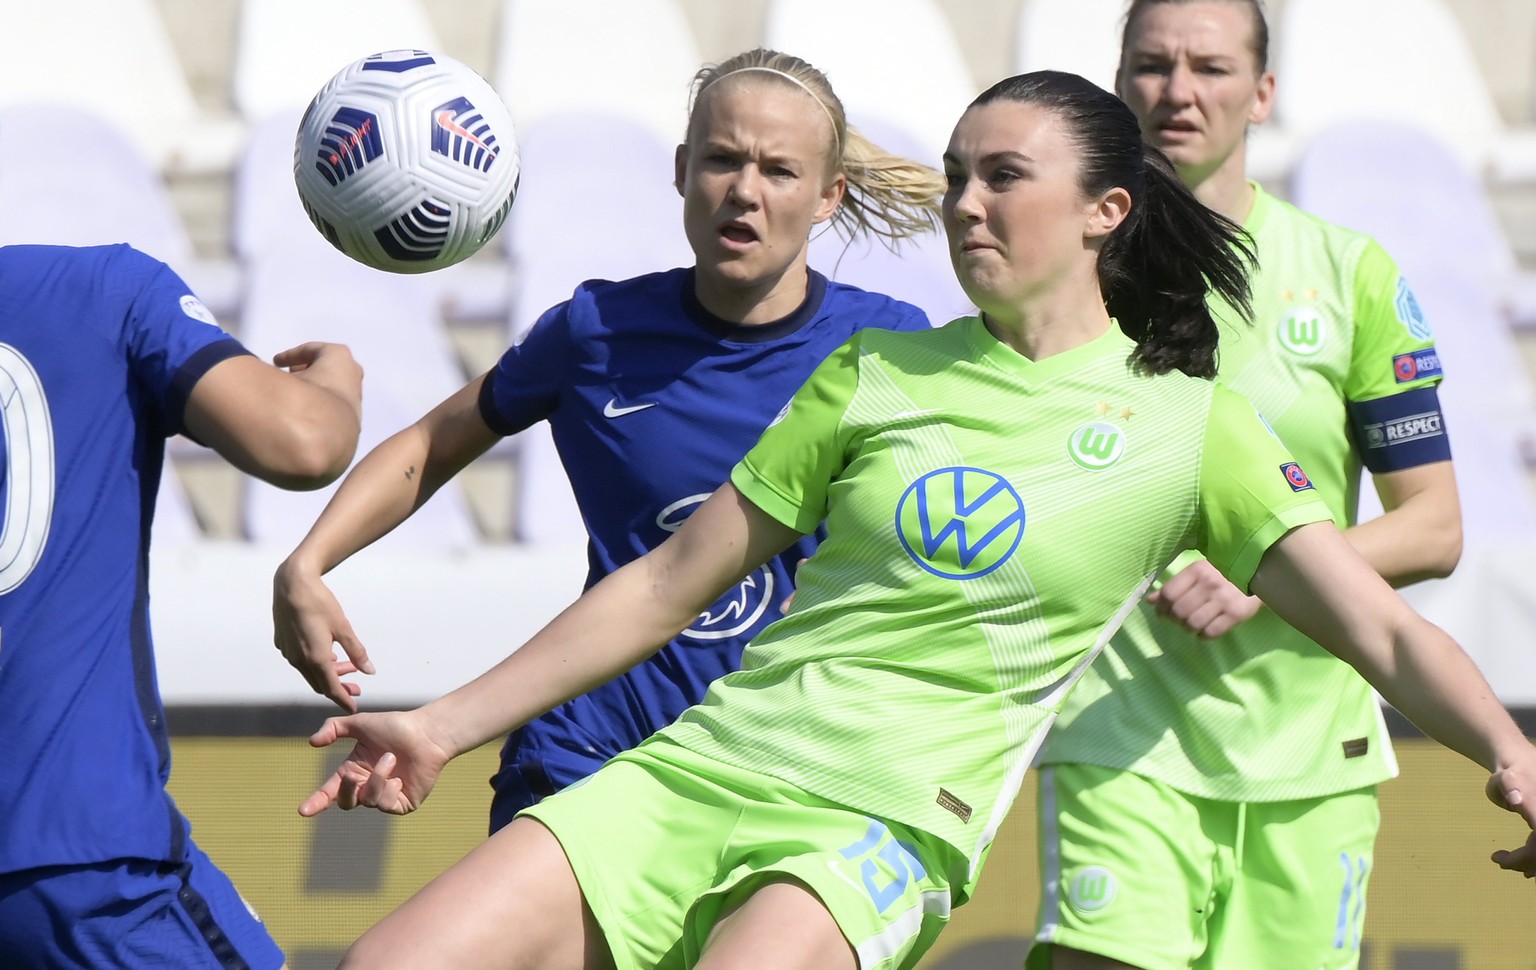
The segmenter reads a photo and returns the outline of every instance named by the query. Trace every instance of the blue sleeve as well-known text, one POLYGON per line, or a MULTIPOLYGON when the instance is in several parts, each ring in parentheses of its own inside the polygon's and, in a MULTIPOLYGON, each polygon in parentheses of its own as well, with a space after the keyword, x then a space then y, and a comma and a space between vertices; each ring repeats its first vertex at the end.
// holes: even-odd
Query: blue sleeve
POLYGON ((250 352, 220 327, 212 314, 168 266, 126 246, 113 255, 112 275, 119 280, 138 280, 132 289, 122 328, 129 368, 153 405, 160 431, 167 436, 182 432, 186 404, 193 387, 215 364, 250 352))
POLYGON ((933 325, 924 311, 916 306, 899 301, 893 301, 895 309, 901 313, 898 323, 890 329, 901 331, 923 331, 931 329, 933 325))
POLYGON ((552 308, 543 314, 520 342, 508 349, 488 375, 481 390, 479 406, 482 417, 491 429, 504 436, 516 433, 548 417, 558 403, 561 388, 566 385, 571 343, 571 302, 567 301, 552 308))

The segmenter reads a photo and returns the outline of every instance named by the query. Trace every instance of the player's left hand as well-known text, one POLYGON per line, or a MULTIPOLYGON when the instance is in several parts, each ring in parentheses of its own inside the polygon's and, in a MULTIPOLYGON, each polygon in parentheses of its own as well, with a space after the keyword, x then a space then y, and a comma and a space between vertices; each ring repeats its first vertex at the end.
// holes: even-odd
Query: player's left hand
POLYGON ((1147 596, 1147 601, 1162 616, 1205 638, 1219 637, 1256 614, 1261 606, 1260 598, 1243 593, 1205 559, 1195 561, 1147 596))
MULTIPOLYGON (((1492 861, 1505 869, 1521 872, 1527 879, 1536 879, 1536 771, 1517 766, 1496 771, 1489 780, 1485 789, 1489 799, 1502 808, 1519 814, 1533 830, 1523 846, 1512 850, 1498 850, 1491 855, 1492 861)), ((1525 760, 1536 767, 1536 754, 1525 760)))
POLYGON ((343 738, 354 738, 354 748, 332 776, 300 805, 299 813, 308 818, 334 806, 346 810, 361 806, 370 807, 389 814, 405 815, 417 809, 429 794, 451 755, 434 736, 422 710, 406 712, 368 713, 329 718, 309 740, 313 747, 325 747, 343 738))

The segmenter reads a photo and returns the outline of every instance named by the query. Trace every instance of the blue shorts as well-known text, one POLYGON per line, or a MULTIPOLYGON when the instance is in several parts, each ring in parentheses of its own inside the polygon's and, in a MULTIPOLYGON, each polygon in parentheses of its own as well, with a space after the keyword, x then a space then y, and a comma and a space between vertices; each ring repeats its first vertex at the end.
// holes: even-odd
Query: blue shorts
POLYGON ((274 970, 284 965, 283 954, 228 878, 194 845, 181 864, 122 859, 93 865, 45 867, 0 875, 0 967, 46 967, 52 970, 91 970, 163 967, 194 970, 274 970))

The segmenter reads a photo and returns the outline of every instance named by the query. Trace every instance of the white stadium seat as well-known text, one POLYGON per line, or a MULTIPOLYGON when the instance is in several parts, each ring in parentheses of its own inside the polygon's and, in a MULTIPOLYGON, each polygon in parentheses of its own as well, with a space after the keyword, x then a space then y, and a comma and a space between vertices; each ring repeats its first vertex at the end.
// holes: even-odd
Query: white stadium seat
POLYGON ((576 111, 608 112, 648 126, 666 143, 675 144, 683 139, 690 80, 701 65, 701 56, 691 28, 677 0, 502 0, 493 79, 521 131, 552 114, 576 111))
POLYGON ((862 128, 881 124, 902 127, 921 146, 918 160, 937 168, 957 119, 979 91, 944 12, 931 0, 769 0, 763 37, 766 46, 803 58, 825 74, 843 104, 850 123, 862 128))

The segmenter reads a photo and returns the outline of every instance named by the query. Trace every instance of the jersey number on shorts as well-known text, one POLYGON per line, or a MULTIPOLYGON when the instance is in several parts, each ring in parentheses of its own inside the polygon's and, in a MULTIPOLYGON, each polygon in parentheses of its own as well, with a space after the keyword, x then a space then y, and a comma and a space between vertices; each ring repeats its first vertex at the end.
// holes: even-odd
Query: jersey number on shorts
POLYGON ((30 575, 41 557, 50 528, 54 497, 55 460, 52 424, 46 398, 37 371, 16 348, 0 342, 0 407, 3 411, 5 466, 3 519, 0 523, 0 596, 13 591, 30 575))
POLYGON ((871 819, 870 827, 863 839, 839 851, 849 861, 859 860, 859 872, 863 884, 878 912, 883 913, 902 896, 913 879, 922 880, 927 874, 913 849, 897 840, 885 825, 871 819))

